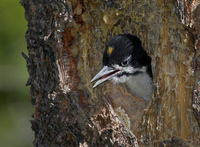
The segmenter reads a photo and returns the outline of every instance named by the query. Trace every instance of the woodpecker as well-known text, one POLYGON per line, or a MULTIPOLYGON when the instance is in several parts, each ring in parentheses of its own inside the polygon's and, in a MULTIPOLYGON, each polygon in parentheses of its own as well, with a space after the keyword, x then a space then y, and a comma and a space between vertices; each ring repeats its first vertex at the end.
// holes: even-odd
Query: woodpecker
POLYGON ((147 102, 151 101, 151 96, 153 92, 153 77, 151 67, 151 59, 147 54, 141 45, 141 40, 137 37, 133 35, 129 34, 121 34, 112 38, 108 43, 104 52, 103 57, 103 67, 100 71, 91 81, 92 82, 96 80, 98 80, 93 87, 94 88, 100 84, 108 80, 109 80, 115 84, 124 83, 125 83, 128 90, 131 94, 139 97, 143 99, 147 102))

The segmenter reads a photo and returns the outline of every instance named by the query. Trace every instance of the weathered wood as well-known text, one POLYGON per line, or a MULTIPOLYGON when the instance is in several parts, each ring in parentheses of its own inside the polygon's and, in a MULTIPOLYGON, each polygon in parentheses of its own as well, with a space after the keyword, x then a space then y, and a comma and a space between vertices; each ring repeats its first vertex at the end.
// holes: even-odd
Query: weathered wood
POLYGON ((167 143, 175 145, 179 143, 183 145, 200 145, 199 138, 199 126, 194 114, 193 109, 194 107, 197 118, 199 115, 199 93, 193 98, 193 90, 198 91, 198 83, 200 75, 200 62, 199 58, 200 52, 199 38, 200 34, 199 23, 199 5, 198 1, 189 1, 178 0, 173 2, 165 0, 139 1, 141 0, 113 1, 84 0, 78 1, 75 0, 67 1, 60 0, 56 1, 42 1, 36 0, 32 1, 20 0, 25 9, 25 15, 28 22, 28 29, 26 35, 27 45, 29 57, 25 56, 28 64, 28 71, 30 75, 28 85, 31 85, 30 94, 35 110, 33 116, 32 127, 35 133, 34 145, 38 146, 154 146, 163 145, 167 139, 167 143), (107 82, 93 89, 90 82, 92 78, 102 67, 102 54, 106 44, 111 37, 121 33, 130 33, 136 35, 141 39, 144 48, 152 58, 152 64, 155 87, 155 91, 152 97, 150 104, 148 105, 141 99, 130 94, 123 85, 114 85, 107 82))

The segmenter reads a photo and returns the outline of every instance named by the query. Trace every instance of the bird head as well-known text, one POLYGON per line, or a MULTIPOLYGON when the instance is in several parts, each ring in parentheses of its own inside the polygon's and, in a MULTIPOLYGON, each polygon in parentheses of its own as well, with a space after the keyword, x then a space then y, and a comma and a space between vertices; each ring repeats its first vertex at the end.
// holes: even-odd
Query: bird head
POLYGON ((110 80, 114 83, 124 83, 130 79, 130 77, 144 72, 148 72, 152 78, 151 67, 151 59, 146 53, 143 48, 142 48, 140 39, 135 36, 128 34, 124 34, 122 35, 118 35, 112 38, 108 43, 104 52, 103 57, 103 67, 100 71, 91 81, 92 82, 96 80, 98 80, 93 87, 95 87, 104 82, 108 80, 110 80))

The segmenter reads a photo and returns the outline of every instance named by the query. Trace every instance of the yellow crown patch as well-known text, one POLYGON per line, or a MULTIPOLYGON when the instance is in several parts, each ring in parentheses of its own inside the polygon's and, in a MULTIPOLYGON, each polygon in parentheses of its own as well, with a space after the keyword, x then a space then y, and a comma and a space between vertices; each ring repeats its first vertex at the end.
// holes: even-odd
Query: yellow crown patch
POLYGON ((108 48, 107 52, 109 56, 110 56, 114 49, 113 47, 108 47, 108 48))

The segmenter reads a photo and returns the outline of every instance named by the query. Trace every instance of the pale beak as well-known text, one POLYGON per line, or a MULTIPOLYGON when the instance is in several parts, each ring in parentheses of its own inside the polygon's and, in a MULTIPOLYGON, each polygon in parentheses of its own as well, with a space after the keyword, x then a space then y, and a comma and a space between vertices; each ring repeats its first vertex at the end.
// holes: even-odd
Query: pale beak
POLYGON ((117 73, 121 70, 116 69, 112 67, 104 66, 103 69, 90 81, 92 82, 96 80, 98 80, 93 87, 94 88, 105 81, 106 81, 116 75, 117 75, 117 73))

